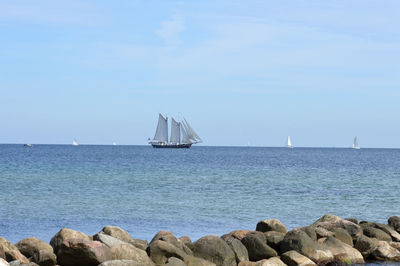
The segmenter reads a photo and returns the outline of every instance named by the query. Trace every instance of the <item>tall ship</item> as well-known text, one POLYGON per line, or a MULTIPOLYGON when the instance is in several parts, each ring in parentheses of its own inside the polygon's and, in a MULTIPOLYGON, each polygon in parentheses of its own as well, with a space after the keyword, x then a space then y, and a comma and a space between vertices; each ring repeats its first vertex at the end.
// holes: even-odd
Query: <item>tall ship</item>
POLYGON ((168 138, 168 116, 164 117, 161 113, 159 116, 156 132, 154 137, 151 141, 149 138, 149 143, 155 148, 190 148, 194 144, 203 142, 202 140, 193 129, 184 117, 182 121, 178 122, 172 117, 171 120, 170 138, 168 138))

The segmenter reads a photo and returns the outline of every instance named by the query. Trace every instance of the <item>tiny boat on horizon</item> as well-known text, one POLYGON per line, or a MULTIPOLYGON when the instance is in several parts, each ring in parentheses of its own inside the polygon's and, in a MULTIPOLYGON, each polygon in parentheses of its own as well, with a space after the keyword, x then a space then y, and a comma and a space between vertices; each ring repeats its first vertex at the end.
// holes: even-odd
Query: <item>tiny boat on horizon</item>
POLYGON ((34 146, 31 144, 24 144, 24 147, 29 147, 29 148, 34 146))
POLYGON ((352 146, 352 149, 360 149, 360 147, 358 142, 357 135, 354 139, 352 146))
POLYGON ((78 146, 79 145, 77 141, 76 140, 75 138, 72 143, 72 146, 78 146))
POLYGON ((285 147, 289 148, 293 148, 293 147, 290 136, 289 135, 285 144, 285 147))

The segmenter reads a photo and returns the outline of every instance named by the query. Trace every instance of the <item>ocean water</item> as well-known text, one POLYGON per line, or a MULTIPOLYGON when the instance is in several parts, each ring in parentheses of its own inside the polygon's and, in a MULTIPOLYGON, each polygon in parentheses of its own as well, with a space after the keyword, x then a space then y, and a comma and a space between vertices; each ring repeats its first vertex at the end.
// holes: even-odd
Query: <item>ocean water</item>
POLYGON ((391 215, 400 215, 400 149, 363 149, 359 150, 332 148, 306 148, 204 147, 196 146, 189 149, 154 149, 148 146, 106 146, 36 145, 32 148, 26 148, 21 145, 0 145, 0 235, 14 243, 26 237, 35 236, 47 242, 62 228, 66 227, 93 235, 107 225, 116 225, 126 230, 135 238, 150 240, 159 230, 168 230, 179 236, 188 235, 194 240, 209 234, 221 235, 237 229, 254 230, 258 221, 273 218, 281 220, 289 229, 310 224, 328 212, 344 218, 349 217, 385 223, 391 215))

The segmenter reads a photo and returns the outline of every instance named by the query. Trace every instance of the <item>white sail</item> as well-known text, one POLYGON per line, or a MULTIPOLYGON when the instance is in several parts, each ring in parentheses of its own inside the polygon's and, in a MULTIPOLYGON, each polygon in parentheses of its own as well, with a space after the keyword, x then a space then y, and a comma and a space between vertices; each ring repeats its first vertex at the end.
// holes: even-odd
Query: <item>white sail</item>
POLYGON ((185 125, 182 123, 180 123, 180 129, 182 137, 181 143, 184 144, 188 144, 192 143, 189 138, 187 132, 185 128, 185 125))
POLYGON ((75 138, 72 143, 73 146, 78 146, 79 145, 77 141, 76 140, 75 138))
POLYGON ((165 119, 160 113, 157 127, 155 135, 153 139, 155 141, 167 143, 168 141, 168 120, 167 116, 165 119))
POLYGON ((118 144, 115 142, 113 142, 112 145, 115 146, 118 144))
POLYGON ((357 135, 354 139, 352 147, 354 149, 360 149, 360 147, 358 142, 357 135))
POLYGON ((193 129, 189 124, 185 118, 182 122, 184 125, 188 135, 189 139, 193 140, 195 144, 196 143, 202 142, 202 140, 193 129))
POLYGON ((179 144, 180 142, 180 123, 176 122, 174 118, 171 118, 171 130, 170 143, 175 144, 179 144))
POLYGON ((288 136, 286 144, 286 147, 292 148, 293 147, 292 144, 290 136, 288 136))

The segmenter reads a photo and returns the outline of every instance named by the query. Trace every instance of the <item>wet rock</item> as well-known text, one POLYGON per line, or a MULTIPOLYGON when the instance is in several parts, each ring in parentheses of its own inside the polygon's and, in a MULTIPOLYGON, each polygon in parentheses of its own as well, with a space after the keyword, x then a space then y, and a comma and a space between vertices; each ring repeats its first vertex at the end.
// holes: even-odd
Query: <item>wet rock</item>
POLYGON ((177 247, 169 242, 168 242, 161 240, 154 240, 156 241, 151 241, 151 242, 147 250, 147 254, 156 265, 161 265, 165 264, 170 257, 175 257, 180 259, 184 261, 188 255, 183 249, 177 247))
POLYGON ((363 235, 357 239, 355 243, 355 248, 360 251, 364 258, 368 258, 369 256, 376 247, 378 247, 379 243, 379 241, 375 238, 370 238, 366 236, 363 235))
POLYGON ((15 260, 19 260, 22 263, 29 263, 29 260, 19 251, 17 247, 4 238, 0 237, 0 246, 2 246, 4 252, 5 258, 6 261, 10 262, 15 260))
POLYGON ((40 251, 35 251, 35 252, 31 258, 32 261, 36 263, 40 266, 53 266, 57 264, 57 258, 55 254, 51 251, 47 250, 38 250, 40 251))
POLYGON ((344 229, 342 228, 336 228, 333 233, 333 236, 337 239, 351 246, 351 247, 355 246, 353 244, 353 240, 349 233, 344 229))
POLYGON ((276 219, 271 219, 269 220, 263 220, 259 222, 258 223, 256 227, 256 231, 265 232, 270 231, 274 231, 284 233, 284 234, 287 233, 287 230, 283 223, 276 219))
POLYGON ((107 226, 103 228, 101 232, 102 232, 107 235, 111 236, 120 240, 131 244, 140 249, 145 250, 147 249, 148 243, 146 240, 135 239, 126 231, 116 226, 107 226))
POLYGON ((151 260, 148 256, 146 252, 132 245, 127 243, 122 243, 124 244, 115 245, 110 248, 110 250, 111 256, 113 260, 131 260, 139 264, 144 266, 144 265, 148 266, 153 265, 152 261, 151 260))
POLYGON ((288 232, 281 243, 280 247, 282 253, 292 250, 294 250, 305 256, 309 258, 313 261, 317 263, 322 263, 333 259, 333 254, 329 251, 323 250, 323 248, 318 245, 316 241, 312 240, 303 230, 299 229, 295 229, 288 232))
POLYGON ((298 251, 291 250, 281 254, 281 260, 289 266, 316 266, 316 265, 313 261, 297 252, 298 251))
POLYGON ((94 241, 83 239, 68 239, 63 241, 57 253, 57 261, 59 265, 66 266, 96 266, 101 263, 108 260, 112 260, 112 255, 109 247, 98 241, 94 241))
POLYGON ((390 241, 392 240, 390 236, 383 231, 377 228, 369 227, 364 227, 363 230, 364 235, 371 238, 375 238, 382 241, 390 241))
POLYGON ((22 254, 28 258, 33 257, 34 254, 42 250, 51 253, 53 253, 53 249, 50 245, 43 241, 39 239, 34 237, 29 237, 31 238, 27 238, 20 241, 15 245, 19 250, 22 254))
POLYGON ((119 239, 106 234, 102 232, 99 233, 93 236, 93 240, 98 241, 102 243, 111 248, 111 247, 122 244, 128 244, 128 243, 123 241, 119 239))
POLYGON ((384 241, 379 241, 378 247, 375 248, 372 252, 370 256, 371 259, 377 260, 392 261, 396 261, 396 262, 400 261, 400 251, 392 247, 388 242, 384 241))
POLYGON ((274 249, 275 250, 279 253, 280 253, 280 244, 284 238, 285 234, 283 233, 278 232, 274 231, 267 231, 269 232, 265 232, 264 234, 266 241, 267 245, 274 249))
POLYGON ((236 265, 236 258, 235 254, 226 242, 219 237, 214 235, 210 235, 201 238, 194 243, 193 252, 194 256, 213 262, 217 265, 226 266, 236 265))
POLYGON ((111 260, 104 262, 98 265, 101 266, 140 266, 142 265, 134 261, 130 260, 111 260))
POLYGON ((62 228, 57 234, 53 236, 50 242, 50 244, 53 248, 55 254, 57 255, 59 249, 62 244, 65 240, 72 239, 81 239, 91 241, 92 237, 81 232, 66 228, 62 228))
POLYGON ((167 261, 166 266, 186 266, 186 263, 183 261, 179 259, 174 257, 170 257, 167 261))
POLYGON ((364 260, 362 255, 358 250, 347 244, 346 244, 339 240, 333 237, 327 237, 325 241, 323 243, 326 248, 333 254, 334 258, 334 259, 353 264, 358 263, 364 263, 364 260))
POLYGON ((248 252, 249 258, 252 261, 258 261, 263 259, 267 259, 278 255, 276 251, 266 244, 266 240, 264 234, 260 233, 249 233, 241 241, 246 248, 248 252))
POLYGON ((224 240, 229 246, 233 251, 235 254, 237 264, 238 263, 242 261, 248 261, 249 259, 248 252, 245 246, 237 239, 233 237, 230 238, 225 240, 224 240))
POLYGON ((393 216, 388 219, 388 225, 390 226, 399 233, 400 233, 400 218, 397 216, 393 216))

